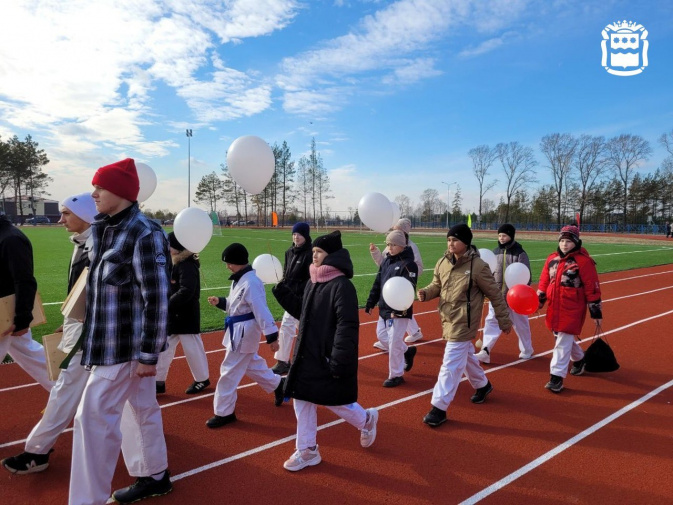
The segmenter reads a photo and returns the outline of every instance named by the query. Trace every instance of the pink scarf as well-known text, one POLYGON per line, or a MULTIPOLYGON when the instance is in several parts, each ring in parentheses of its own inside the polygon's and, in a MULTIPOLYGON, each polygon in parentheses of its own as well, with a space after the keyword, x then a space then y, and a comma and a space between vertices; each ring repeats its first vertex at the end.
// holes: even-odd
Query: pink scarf
POLYGON ((342 271, 337 268, 330 265, 322 265, 317 268, 312 262, 309 268, 310 278, 313 283, 325 283, 330 281, 340 276, 346 275, 342 271))

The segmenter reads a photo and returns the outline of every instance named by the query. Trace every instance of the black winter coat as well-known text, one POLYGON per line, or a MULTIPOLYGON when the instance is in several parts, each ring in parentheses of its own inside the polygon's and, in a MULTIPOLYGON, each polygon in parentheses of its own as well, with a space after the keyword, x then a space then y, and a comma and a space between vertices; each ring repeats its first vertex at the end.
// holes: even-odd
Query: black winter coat
POLYGON ((168 310, 169 318, 167 331, 168 335, 179 334, 200 334, 200 275, 199 271, 200 265, 199 261, 192 253, 188 253, 177 257, 178 261, 173 266, 171 280, 171 293, 168 310))
POLYGON ((29 240, 19 229, 15 228, 6 216, 0 214, 0 297, 15 295, 15 314, 13 322, 16 331, 22 330, 28 327, 33 318, 32 313, 37 287, 37 283, 33 273, 33 255, 32 246, 29 240))
POLYGON ((356 291, 350 279, 353 274, 353 267, 348 251, 344 248, 325 257, 323 265, 331 265, 344 272, 346 276, 341 276, 324 283, 308 282, 304 294, 298 335, 291 366, 285 385, 285 396, 321 405, 333 406, 350 404, 357 401, 358 393, 357 377, 359 324, 358 303, 356 291))
POLYGON ((272 293, 284 310, 297 319, 299 318, 304 290, 307 282, 310 277, 309 268, 312 261, 312 245, 310 240, 306 240, 301 246, 297 247, 292 246, 285 252, 285 260, 283 276, 282 280, 272 288, 272 293))
POLYGON ((414 260, 414 254, 412 248, 407 246, 398 254, 394 256, 386 255, 382 262, 371 290, 366 305, 367 310, 374 307, 378 303, 380 317, 386 320, 391 318, 393 312, 396 318, 411 318, 413 314, 413 305, 403 312, 393 310, 384 300, 382 294, 383 287, 388 280, 393 277, 398 276, 404 277, 412 283, 415 292, 418 278, 418 267, 414 260))

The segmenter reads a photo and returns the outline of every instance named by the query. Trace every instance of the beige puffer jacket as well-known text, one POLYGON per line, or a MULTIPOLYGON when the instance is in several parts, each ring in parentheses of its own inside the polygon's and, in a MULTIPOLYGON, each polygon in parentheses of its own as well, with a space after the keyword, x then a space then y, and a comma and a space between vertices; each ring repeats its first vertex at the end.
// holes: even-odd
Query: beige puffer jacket
POLYGON ((509 315, 507 306, 487 263, 480 258, 478 252, 474 246, 470 246, 465 254, 458 260, 447 252, 437 263, 434 270, 432 282, 422 290, 426 293, 426 301, 440 297, 438 310, 442 324, 443 339, 457 342, 468 341, 474 339, 480 327, 484 298, 488 297, 493 306, 500 328, 506 332, 512 325, 509 315), (468 298, 467 293, 471 271, 472 286, 469 298, 470 317, 468 326, 468 298))

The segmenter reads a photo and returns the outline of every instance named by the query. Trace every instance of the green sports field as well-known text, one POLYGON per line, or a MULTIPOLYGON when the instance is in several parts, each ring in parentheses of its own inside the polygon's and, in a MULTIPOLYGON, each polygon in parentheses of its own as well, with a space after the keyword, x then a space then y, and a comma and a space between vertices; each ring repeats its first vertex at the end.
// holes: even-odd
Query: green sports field
MULTIPOLYGON (((209 296, 227 296, 229 284, 229 274, 221 260, 222 249, 232 242, 240 242, 249 249, 251 263, 258 254, 271 253, 284 262, 284 252, 291 244, 291 230, 231 228, 222 230, 222 235, 214 235, 206 249, 200 254, 201 264, 201 291, 202 331, 221 329, 225 313, 210 306, 205 299, 209 296)), ((35 263, 35 273, 49 323, 33 328, 33 334, 39 341, 44 334, 50 333, 61 324, 62 320, 59 310, 67 290, 67 269, 72 251, 72 245, 64 228, 58 226, 46 227, 26 227, 22 228, 33 244, 35 263)), ((609 243, 602 237, 584 236, 584 245, 595 259, 599 273, 624 270, 641 267, 673 263, 673 242, 654 241, 638 244, 628 243, 628 237, 611 238, 609 243)), ((368 250, 369 243, 374 242, 383 250, 385 235, 368 232, 349 231, 343 233, 343 244, 350 252, 354 265, 355 276, 353 281, 357 289, 360 306, 364 306, 377 270, 368 250)), ((446 250, 445 235, 441 233, 429 234, 414 231, 412 238, 419 248, 424 262, 425 270, 419 281, 419 286, 424 286, 431 280, 433 266, 446 250)), ((530 257, 533 276, 533 282, 537 282, 545 259, 556 247, 557 243, 553 235, 547 241, 539 238, 530 239, 523 235, 517 238, 522 244, 530 257)), ((494 233, 476 237, 473 243, 476 247, 492 249, 496 244, 494 233)), ((267 300, 273 315, 278 321, 282 316, 282 311, 271 293, 271 286, 267 286, 267 300)), ((312 231, 314 237, 324 233, 312 231)))

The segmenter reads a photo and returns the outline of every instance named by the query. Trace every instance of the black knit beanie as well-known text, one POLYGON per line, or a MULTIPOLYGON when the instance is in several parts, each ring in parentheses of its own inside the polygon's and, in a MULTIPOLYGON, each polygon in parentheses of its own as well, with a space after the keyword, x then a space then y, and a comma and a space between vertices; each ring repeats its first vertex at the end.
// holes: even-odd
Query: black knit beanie
POLYGON ((183 251, 186 249, 178 240, 173 231, 168 234, 168 238, 170 247, 174 249, 179 251, 183 251))
POLYGON ((242 244, 238 243, 232 243, 223 250, 222 257, 222 261, 226 263, 237 265, 247 265, 249 261, 248 260, 248 252, 246 248, 242 244))
POLYGON ((337 230, 329 234, 318 237, 313 241, 313 247, 317 247, 321 249, 330 254, 342 249, 341 233, 337 230))
POLYGON ((456 238, 468 246, 470 247, 473 236, 471 229, 465 224, 457 224, 450 228, 447 234, 447 239, 450 237, 454 237, 456 238))
POLYGON ((498 230, 498 234, 503 233, 508 235, 511 239, 512 240, 514 240, 515 236, 515 230, 514 226, 508 223, 501 225, 498 230))

